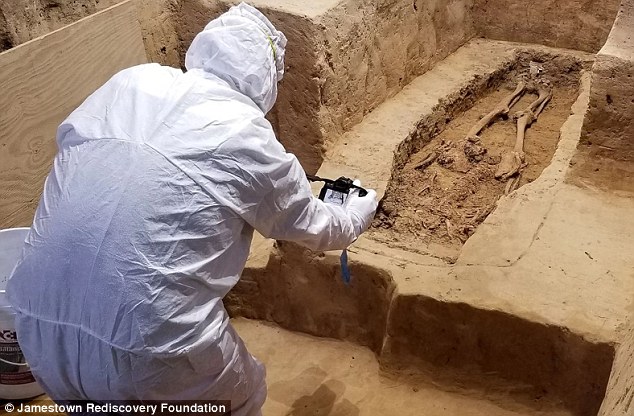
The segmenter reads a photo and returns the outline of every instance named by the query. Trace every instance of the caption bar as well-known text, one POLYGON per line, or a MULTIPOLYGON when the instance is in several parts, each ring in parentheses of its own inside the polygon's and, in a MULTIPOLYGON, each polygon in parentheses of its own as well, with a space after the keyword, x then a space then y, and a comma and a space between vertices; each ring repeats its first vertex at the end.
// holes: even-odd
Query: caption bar
POLYGON ((60 403, 39 400, 27 402, 5 402, 2 409, 8 414, 23 415, 61 415, 79 413, 94 415, 101 415, 114 414, 136 416, 183 415, 219 415, 226 416, 231 415, 230 401, 226 400, 212 401, 171 401, 167 402, 155 401, 132 402, 116 401, 101 403, 82 401, 71 401, 60 403))

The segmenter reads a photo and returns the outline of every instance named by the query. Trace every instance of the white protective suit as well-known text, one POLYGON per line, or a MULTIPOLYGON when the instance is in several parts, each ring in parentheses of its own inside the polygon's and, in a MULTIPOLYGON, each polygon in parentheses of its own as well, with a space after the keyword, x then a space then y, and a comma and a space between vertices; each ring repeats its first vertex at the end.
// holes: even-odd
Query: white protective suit
POLYGON ((150 63, 120 71, 59 125, 57 139, 58 151, 23 251, 8 286, 9 298, 16 311, 18 339, 38 381, 54 400, 163 400, 232 399, 233 416, 257 414, 266 397, 265 368, 249 354, 232 327, 221 300, 238 280, 247 259, 254 227, 266 237, 294 241, 316 250, 344 249, 366 229, 376 209, 375 193, 351 199, 347 209, 325 204, 314 197, 297 158, 285 152, 264 116, 275 103, 277 83, 283 75, 285 39, 259 11, 243 3, 208 24, 194 40, 186 56, 187 72, 150 63))

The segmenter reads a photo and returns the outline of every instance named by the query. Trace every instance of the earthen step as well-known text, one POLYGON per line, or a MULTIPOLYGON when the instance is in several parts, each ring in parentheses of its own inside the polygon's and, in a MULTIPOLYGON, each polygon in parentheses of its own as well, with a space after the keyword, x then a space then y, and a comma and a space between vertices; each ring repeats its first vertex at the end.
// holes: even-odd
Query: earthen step
POLYGON ((369 349, 347 342, 310 336, 291 332, 270 324, 243 319, 234 319, 233 323, 251 352, 266 365, 267 373, 268 396, 262 412, 267 416, 296 415, 342 415, 457 416, 516 416, 541 415, 563 416, 571 413, 550 407, 547 403, 530 407, 519 404, 505 395, 486 397, 479 392, 443 389, 423 380, 391 374, 381 370, 374 354, 369 349))

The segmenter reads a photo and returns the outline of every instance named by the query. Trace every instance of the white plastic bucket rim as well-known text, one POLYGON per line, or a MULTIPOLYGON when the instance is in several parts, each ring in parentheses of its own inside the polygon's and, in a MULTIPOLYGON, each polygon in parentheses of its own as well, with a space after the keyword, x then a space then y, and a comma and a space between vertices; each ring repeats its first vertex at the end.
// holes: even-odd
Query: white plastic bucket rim
POLYGON ((13 228, 0 230, 0 307, 11 307, 6 298, 6 285, 15 266, 21 255, 23 246, 30 229, 25 226, 20 228, 13 228))
MULTIPOLYGON (((15 326, 14 321, 15 313, 8 301, 6 294, 6 286, 15 266, 20 258, 26 238, 30 228, 14 228, 8 229, 0 230, 0 324, 3 330, 8 329, 15 334, 15 326)), ((41 395, 43 392, 42 388, 34 381, 14 384, 4 384, 0 383, 0 399, 25 399, 41 395)), ((8 360, 0 357, 0 361, 6 364, 21 367, 27 367, 28 363, 17 363, 12 360, 8 360)), ((31 374, 27 368, 25 373, 31 374)))

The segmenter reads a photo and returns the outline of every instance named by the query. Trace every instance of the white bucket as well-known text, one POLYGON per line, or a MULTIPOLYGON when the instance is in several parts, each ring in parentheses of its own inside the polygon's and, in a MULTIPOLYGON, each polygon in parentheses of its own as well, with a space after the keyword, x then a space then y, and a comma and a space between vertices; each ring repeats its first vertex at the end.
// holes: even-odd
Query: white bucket
POLYGON ((0 399, 22 399, 34 397, 44 393, 35 380, 26 362, 17 341, 15 326, 15 314, 7 300, 5 289, 12 271, 19 259, 29 228, 17 228, 13 229, 0 230, 0 399))

